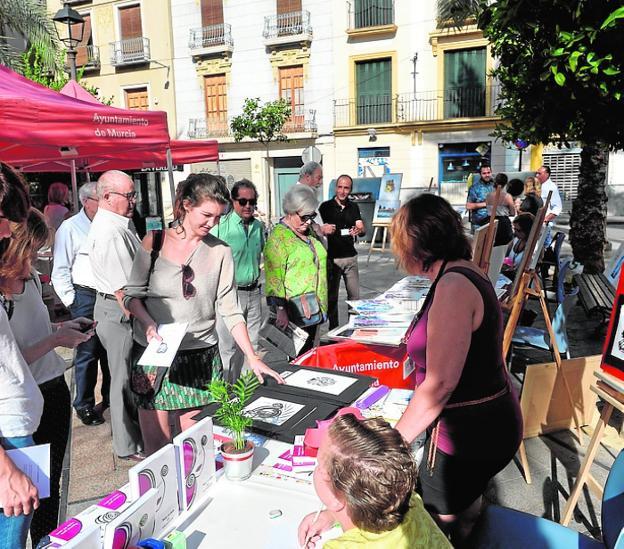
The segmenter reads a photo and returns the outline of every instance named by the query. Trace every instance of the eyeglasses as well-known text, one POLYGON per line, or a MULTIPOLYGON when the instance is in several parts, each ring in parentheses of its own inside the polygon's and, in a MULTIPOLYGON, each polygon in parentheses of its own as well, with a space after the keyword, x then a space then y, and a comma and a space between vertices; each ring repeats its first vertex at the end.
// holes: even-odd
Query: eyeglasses
POLYGON ((97 202, 100 200, 96 197, 93 197, 89 196, 85 198, 87 199, 85 200, 91 200, 97 202))
POLYGON ((133 201, 136 200, 137 195, 136 191, 134 191, 126 193, 122 193, 113 191, 109 191, 109 194, 113 194, 121 196, 125 198, 129 201, 133 201))
POLYGON ((194 279, 195 275, 193 269, 188 265, 182 265, 182 290, 184 299, 188 300, 196 295, 196 289, 192 283, 194 279))
POLYGON ((302 215, 303 214, 297 214, 300 218, 302 223, 307 223, 312 221, 316 218, 317 214, 316 212, 313 212, 315 213, 302 215))
POLYGON ((247 206, 248 204, 255 207, 257 204, 257 199, 236 198, 235 200, 243 207, 247 206))

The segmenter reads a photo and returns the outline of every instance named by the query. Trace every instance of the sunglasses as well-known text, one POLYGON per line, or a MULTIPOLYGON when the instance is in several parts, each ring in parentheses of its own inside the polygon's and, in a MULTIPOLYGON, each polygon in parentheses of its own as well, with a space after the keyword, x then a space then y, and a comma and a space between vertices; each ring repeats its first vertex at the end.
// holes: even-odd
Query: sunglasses
POLYGON ((237 198, 233 200, 235 200, 243 207, 247 206, 248 204, 255 207, 257 205, 257 201, 258 200, 254 199, 237 198))
POLYGON ((188 265, 182 265, 182 290, 184 299, 188 300, 196 295, 196 289, 192 283, 194 279, 195 275, 193 269, 188 265))
POLYGON ((300 218, 302 223, 306 223, 312 221, 316 218, 317 214, 315 211, 314 213, 310 214, 300 215, 302 214, 297 214, 300 218))

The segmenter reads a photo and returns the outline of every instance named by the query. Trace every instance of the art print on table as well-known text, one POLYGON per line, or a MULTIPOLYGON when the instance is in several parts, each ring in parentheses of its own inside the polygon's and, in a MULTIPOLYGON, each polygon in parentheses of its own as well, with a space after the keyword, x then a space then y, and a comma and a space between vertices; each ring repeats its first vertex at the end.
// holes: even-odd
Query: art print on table
POLYGON ((282 425, 304 408, 305 405, 266 397, 260 397, 244 408, 243 413, 249 417, 256 420, 278 426, 282 425))
POLYGON ((302 369, 295 372, 288 376, 285 380, 286 385, 315 391, 333 395, 339 395, 350 386, 357 382, 356 378, 349 377, 323 372, 302 369))

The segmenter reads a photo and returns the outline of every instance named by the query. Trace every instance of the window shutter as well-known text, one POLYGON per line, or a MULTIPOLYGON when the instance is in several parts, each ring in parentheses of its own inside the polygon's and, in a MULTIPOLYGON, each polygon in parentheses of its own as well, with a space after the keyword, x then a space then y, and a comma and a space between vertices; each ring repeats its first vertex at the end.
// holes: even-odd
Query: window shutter
POLYGON ((87 46, 92 45, 92 31, 90 18, 90 14, 84 14, 83 17, 84 21, 83 38, 80 44, 77 46, 76 61, 77 66, 82 66, 88 63, 89 59, 87 48, 87 46))
POLYGON ((137 88, 130 90, 125 90, 126 100, 126 108, 133 110, 149 110, 149 102, 148 91, 146 87, 142 88, 137 88))
POLYGON ((206 124, 208 131, 213 130, 213 132, 218 134, 227 133, 228 120, 227 119, 227 92, 226 77, 224 73, 220 75, 210 75, 204 77, 204 88, 206 116, 206 124))
POLYGON ((140 9, 140 5, 135 5, 133 6, 119 8, 120 26, 121 39, 123 40, 133 38, 138 38, 142 36, 141 14, 140 9))
POLYGON ((224 23, 223 14, 223 4, 222 0, 201 0, 201 6, 202 26, 205 27, 222 24, 224 23))
POLYGON ((288 13, 298 12, 302 11, 302 5, 301 0, 277 0, 276 10, 278 15, 288 13))
POLYGON ((486 48, 474 48, 476 49, 459 50, 446 52, 444 58, 444 112, 445 118, 480 116, 485 115, 486 48))
POLYGON ((280 98, 286 99, 291 104, 292 114, 290 119, 285 126, 286 131, 303 131, 305 124, 304 97, 303 72, 303 65, 289 67, 279 67, 279 90, 280 98))
POLYGON ((392 100, 392 68, 390 59, 380 59, 356 63, 356 88, 357 124, 365 124, 391 122, 392 114, 391 104, 392 100))

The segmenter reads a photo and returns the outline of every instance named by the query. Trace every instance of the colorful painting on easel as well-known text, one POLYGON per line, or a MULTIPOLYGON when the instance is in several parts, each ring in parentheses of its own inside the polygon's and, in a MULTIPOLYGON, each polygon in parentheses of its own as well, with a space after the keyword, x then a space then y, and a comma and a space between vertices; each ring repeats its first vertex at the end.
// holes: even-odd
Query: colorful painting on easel
POLYGON ((620 276, 607 333, 601 366, 604 371, 615 376, 620 379, 624 380, 624 271, 620 276))

